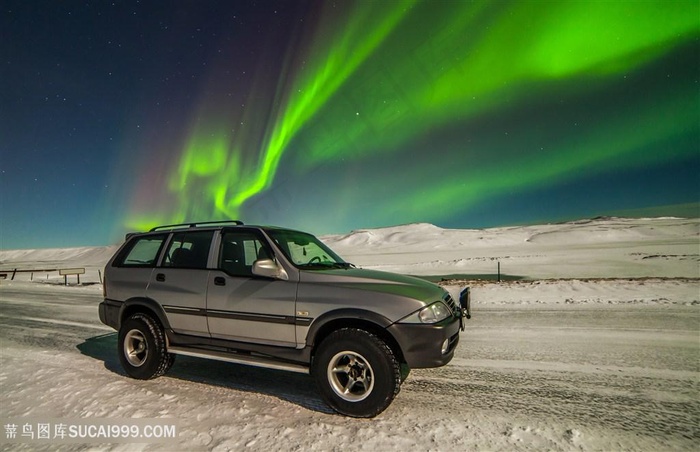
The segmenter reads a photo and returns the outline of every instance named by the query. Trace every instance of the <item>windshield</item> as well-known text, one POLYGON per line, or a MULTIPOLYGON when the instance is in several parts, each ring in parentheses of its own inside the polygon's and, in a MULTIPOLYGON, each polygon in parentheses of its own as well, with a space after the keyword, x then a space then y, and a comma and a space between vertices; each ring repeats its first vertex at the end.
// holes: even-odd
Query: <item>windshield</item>
POLYGON ((300 268, 310 269, 333 268, 347 268, 352 265, 347 263, 317 238, 310 234, 296 231, 284 230, 266 230, 268 234, 291 262, 296 266, 300 268))

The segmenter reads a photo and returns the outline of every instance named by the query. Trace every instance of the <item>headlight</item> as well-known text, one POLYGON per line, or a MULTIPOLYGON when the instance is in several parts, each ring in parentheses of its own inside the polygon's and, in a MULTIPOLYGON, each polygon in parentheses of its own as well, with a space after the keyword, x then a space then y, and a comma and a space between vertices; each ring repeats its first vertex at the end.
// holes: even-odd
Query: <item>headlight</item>
POLYGON ((401 320, 402 323, 423 323, 430 324, 439 322, 451 316, 449 308, 442 302, 438 301, 428 306, 401 320))
POLYGON ((442 321, 450 316, 450 312, 448 307, 444 303, 440 302, 437 302, 423 309, 419 313, 419 317, 422 323, 436 323, 442 321))

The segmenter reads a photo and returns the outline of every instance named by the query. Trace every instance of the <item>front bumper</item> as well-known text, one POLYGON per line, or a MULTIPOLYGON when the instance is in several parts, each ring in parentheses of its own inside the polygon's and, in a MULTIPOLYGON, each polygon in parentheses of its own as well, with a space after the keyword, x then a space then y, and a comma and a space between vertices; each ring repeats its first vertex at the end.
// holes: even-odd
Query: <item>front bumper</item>
POLYGON ((459 340, 460 318, 454 316, 435 324, 416 324, 396 323, 386 328, 397 341, 403 353, 403 357, 410 368, 428 368, 444 366, 449 363, 452 359, 459 340), (442 353, 442 346, 446 339, 450 341, 446 353, 442 353))

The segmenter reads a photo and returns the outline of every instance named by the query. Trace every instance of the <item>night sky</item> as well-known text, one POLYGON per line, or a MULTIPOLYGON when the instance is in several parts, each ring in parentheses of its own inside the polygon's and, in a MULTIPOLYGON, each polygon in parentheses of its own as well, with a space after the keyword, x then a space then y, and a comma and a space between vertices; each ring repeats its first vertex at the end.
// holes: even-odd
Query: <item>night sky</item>
POLYGON ((653 216, 700 216, 700 4, 697 0, 645 2, 445 1, 114 1, 4 1, 0 3, 0 249, 116 244, 127 230, 143 230, 159 224, 236 218, 248 223, 289 226, 320 234, 427 221, 442 227, 471 228, 563 221, 602 215, 653 216))

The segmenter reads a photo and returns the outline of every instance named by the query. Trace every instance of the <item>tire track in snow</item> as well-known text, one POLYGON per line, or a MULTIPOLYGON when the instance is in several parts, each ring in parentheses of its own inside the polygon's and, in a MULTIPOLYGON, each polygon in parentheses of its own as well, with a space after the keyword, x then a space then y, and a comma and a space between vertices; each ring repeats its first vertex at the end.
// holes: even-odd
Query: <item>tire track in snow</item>
POLYGON ((568 423, 608 427, 653 436, 679 436, 693 440, 699 440, 700 403, 697 399, 697 380, 692 379, 684 380, 617 375, 612 372, 591 373, 512 369, 508 370, 480 369, 468 369, 461 368, 440 372, 438 377, 427 371, 414 371, 404 383, 400 397, 410 398, 412 403, 433 405, 437 408, 456 403, 462 404, 465 410, 486 410, 498 412, 506 416, 520 416, 557 420, 566 419, 568 423))

